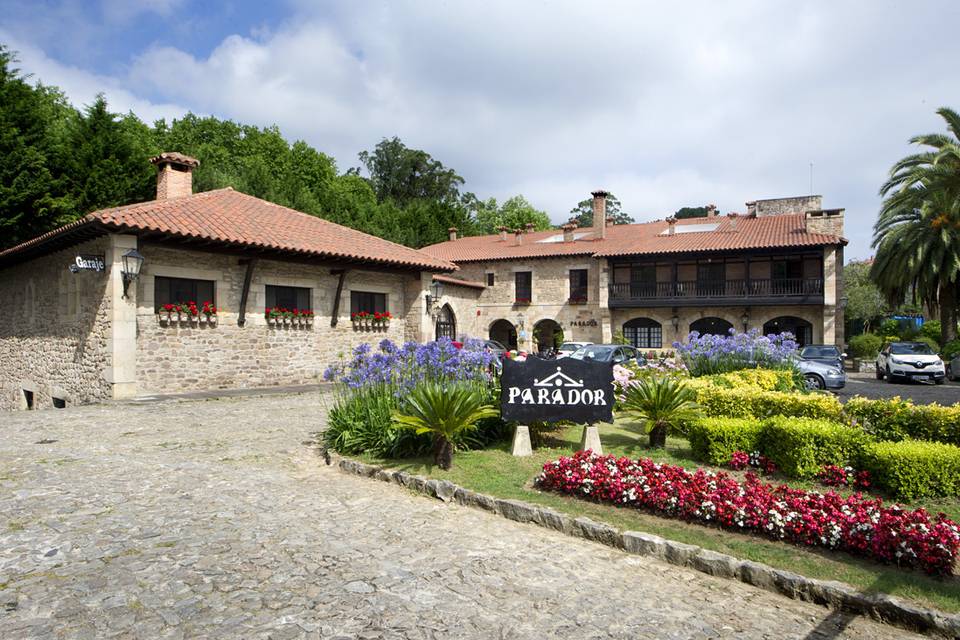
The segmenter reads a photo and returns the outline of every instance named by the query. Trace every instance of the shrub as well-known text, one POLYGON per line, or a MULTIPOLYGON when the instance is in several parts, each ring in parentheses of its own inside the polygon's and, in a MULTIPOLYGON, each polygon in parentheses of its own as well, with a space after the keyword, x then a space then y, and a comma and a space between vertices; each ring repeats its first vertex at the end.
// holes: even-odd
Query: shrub
POLYGON ((759 391, 755 389, 725 389, 713 387, 699 387, 698 392, 698 401, 705 415, 711 417, 744 417, 765 418, 778 415, 798 417, 804 417, 840 421, 843 416, 843 406, 836 397, 828 394, 806 394, 771 391, 759 391))
POLYGON ((934 496, 960 496, 960 447, 946 444, 916 441, 896 442, 880 442, 867 444, 860 455, 860 465, 870 472, 876 484, 899 498, 910 500, 934 496))
POLYGON ((799 389, 804 387, 798 387, 792 369, 772 369, 759 368, 755 369, 744 369, 701 377, 699 380, 721 388, 735 389, 752 388, 767 391, 790 391, 799 389))
POLYGON ((942 340, 942 330, 941 323, 936 320, 928 320, 920 328, 920 335, 929 338, 938 344, 937 350, 939 350, 939 345, 942 340))
POLYGON ((848 417, 879 440, 888 441, 900 441, 908 438, 960 445, 960 405, 942 406, 937 404, 923 405, 915 405, 898 397, 880 400, 871 400, 857 396, 847 401, 844 410, 848 417))
POLYGON ((843 497, 834 492, 810 492, 761 482, 750 472, 742 484, 727 473, 713 473, 700 469, 694 472, 648 459, 613 458, 582 451, 574 455, 546 463, 535 481, 540 488, 608 504, 646 509, 661 515, 760 535, 801 545, 841 550, 882 562, 918 567, 932 574, 951 575, 960 549, 960 527, 941 513, 932 518, 924 509, 912 511, 898 507, 883 507, 882 501, 855 495, 843 497))
POLYGON ((883 344, 883 340, 880 336, 870 333, 866 333, 849 338, 849 348, 852 356, 857 358, 866 359, 875 359, 879 352, 883 344))
POLYGON ((762 423, 752 418, 704 418, 693 422, 687 426, 687 434, 693 455, 697 460, 719 466, 729 463, 735 451, 752 452, 759 448, 762 423))
POLYGON ((960 339, 956 339, 948 342, 944 345, 942 353, 944 357, 948 359, 952 359, 955 355, 960 354, 960 339))
POLYGON ((665 448, 668 431, 700 416, 700 411, 695 402, 696 392, 687 386, 684 382, 667 376, 642 379, 637 384, 626 387, 622 404, 624 412, 629 416, 634 417, 649 436, 649 447, 665 448))
POLYGON ((701 335, 695 331, 690 333, 686 343, 677 342, 673 344, 693 377, 750 368, 792 368, 792 359, 798 346, 792 334, 786 332, 778 335, 763 336, 755 329, 745 333, 738 333, 731 329, 730 336, 721 336, 709 334, 701 335))
POLYGON ((782 472, 791 477, 808 478, 815 476, 824 465, 846 466, 850 461, 855 460, 869 438, 862 430, 823 420, 804 418, 775 417, 763 422, 760 450, 772 460, 782 472))

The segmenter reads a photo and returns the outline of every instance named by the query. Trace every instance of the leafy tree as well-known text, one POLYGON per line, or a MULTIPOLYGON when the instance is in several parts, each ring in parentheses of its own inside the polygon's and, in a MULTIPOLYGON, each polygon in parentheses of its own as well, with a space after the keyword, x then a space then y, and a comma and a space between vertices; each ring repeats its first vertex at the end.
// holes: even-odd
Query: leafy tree
POLYGON ((453 170, 448 168, 424 151, 406 147, 398 137, 383 139, 372 152, 363 151, 358 155, 370 175, 370 181, 379 201, 391 200, 402 206, 411 201, 421 199, 436 201, 458 202, 460 198, 460 188, 464 183, 464 179, 453 170))
POLYGON ((948 108, 940 108, 937 113, 946 121, 949 134, 928 134, 914 137, 910 142, 924 146, 925 150, 902 159, 894 165, 880 192, 885 197, 878 220, 874 227, 873 246, 878 249, 871 273, 872 278, 891 301, 901 301, 910 290, 916 300, 939 307, 944 343, 957 338, 957 307, 960 294, 960 115, 948 108))
POLYGON ((680 380, 667 376, 640 379, 638 383, 626 389, 623 405, 624 411, 630 416, 637 419, 639 423, 649 435, 649 447, 654 448, 665 448, 668 431, 672 428, 679 428, 683 422, 699 417, 701 411, 696 403, 696 392, 680 380))
POLYGON ((532 223, 536 231, 549 230, 552 226, 549 217, 544 211, 536 209, 522 194, 507 199, 502 205, 498 205, 496 199, 492 198, 485 201, 476 203, 476 226, 478 233, 482 235, 496 233, 499 226, 506 226, 511 230, 524 229, 528 223, 532 223))
MULTIPOLYGON (((593 226, 593 199, 587 199, 579 202, 570 212, 571 216, 570 220, 577 223, 580 228, 593 226)), ((607 220, 616 225, 623 224, 633 224, 635 220, 621 210, 621 202, 612 194, 608 194, 606 201, 606 212, 607 220)))
POLYGON ((870 263, 863 261, 854 261, 845 266, 843 272, 843 286, 844 292, 848 299, 845 311, 846 320, 854 322, 858 321, 862 323, 864 332, 869 332, 871 325, 887 313, 888 309, 884 296, 880 290, 870 278, 870 263))
POLYGON ((422 382, 410 394, 402 411, 393 411, 392 420, 398 426, 415 430, 417 434, 432 433, 434 437, 434 461, 441 469, 448 470, 452 467, 453 443, 459 433, 474 429, 479 421, 498 416, 500 412, 492 406, 485 404, 482 392, 478 389, 459 383, 422 382))
POLYGON ((698 207, 683 207, 677 210, 673 216, 677 219, 684 219, 706 217, 708 216, 708 211, 706 206, 702 206, 698 207))

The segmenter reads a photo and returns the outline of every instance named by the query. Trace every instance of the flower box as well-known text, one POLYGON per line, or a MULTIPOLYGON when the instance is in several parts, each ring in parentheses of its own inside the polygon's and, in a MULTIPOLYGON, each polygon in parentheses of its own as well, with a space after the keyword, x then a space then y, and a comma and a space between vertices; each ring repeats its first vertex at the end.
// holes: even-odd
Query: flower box
POLYGON ((201 326, 207 325, 206 324, 208 319, 206 315, 202 314, 198 316, 198 321, 201 326))
POLYGON ((277 318, 269 315, 266 317, 267 323, 270 326, 276 326, 277 322, 277 318))
POLYGON ((526 298, 517 298, 514 303, 515 305, 520 306, 524 306, 529 305, 531 304, 531 300, 526 298))
POLYGON ((215 313, 210 315, 206 316, 208 325, 212 327, 212 326, 216 326, 218 321, 218 317, 215 313))

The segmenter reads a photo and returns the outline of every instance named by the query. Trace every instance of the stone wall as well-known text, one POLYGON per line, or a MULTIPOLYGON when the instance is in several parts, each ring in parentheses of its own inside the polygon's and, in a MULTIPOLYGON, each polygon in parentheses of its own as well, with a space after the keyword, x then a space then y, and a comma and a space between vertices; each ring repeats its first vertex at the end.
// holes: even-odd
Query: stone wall
POLYGON ((330 325, 339 276, 330 273, 330 267, 261 260, 255 265, 248 302, 245 327, 238 326, 238 311, 246 268, 237 257, 146 245, 140 248, 145 260, 142 275, 138 283, 137 340, 137 379, 142 393, 314 383, 328 365, 343 357, 348 358, 353 348, 360 343, 375 345, 385 338, 400 342, 408 337, 405 327, 411 301, 409 291, 418 289, 420 276, 353 269, 346 275, 339 308, 337 328, 330 325), (154 278, 160 276, 215 280, 215 304, 221 309, 216 326, 162 326, 154 309, 154 278), (270 327, 264 315, 267 285, 310 287, 315 318, 312 328, 270 327), (395 317, 388 329, 355 329, 350 319, 351 290, 386 293, 388 309, 395 317))
POLYGON ((111 398, 111 386, 103 376, 110 364, 108 345, 110 331, 110 303, 107 294, 108 272, 81 271, 75 274, 68 270, 78 253, 106 255, 108 245, 107 238, 102 238, 0 270, 0 299, 4 300, 4 313, 0 315, 0 410, 26 409, 25 390, 32 392, 35 408, 52 407, 54 397, 68 403, 85 403, 111 398))
POLYGON ((758 200, 746 203, 748 215, 765 216, 804 213, 811 210, 818 210, 822 208, 822 196, 818 195, 792 197, 758 200))

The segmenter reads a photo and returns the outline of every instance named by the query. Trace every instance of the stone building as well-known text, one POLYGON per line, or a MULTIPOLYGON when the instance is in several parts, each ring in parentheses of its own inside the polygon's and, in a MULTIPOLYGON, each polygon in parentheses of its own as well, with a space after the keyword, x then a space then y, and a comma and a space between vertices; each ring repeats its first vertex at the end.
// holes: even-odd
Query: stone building
POLYGON ((191 176, 197 160, 169 152, 152 159, 158 168, 157 200, 94 212, 68 225, 0 253, 0 296, 7 302, 0 318, 0 410, 98 401, 151 393, 309 383, 330 363, 362 341, 431 339, 435 324, 424 305, 432 275, 452 272, 457 267, 445 260, 228 189, 192 194, 191 176), (164 304, 196 302, 199 313, 169 320, 163 317, 164 304), (351 313, 390 313, 392 320, 376 324, 351 322, 351 313), (315 314, 270 320, 266 308, 309 310, 315 314), (218 310, 209 318, 201 310, 206 301, 218 310))
POLYGON ((708 217, 611 226, 606 221, 606 192, 594 192, 594 227, 579 229, 567 224, 559 231, 502 230, 498 235, 458 238, 454 228, 449 241, 423 248, 423 252, 459 266, 457 273, 435 278, 444 284, 442 297, 437 302, 437 332, 489 337, 515 349, 532 350, 551 344, 562 333, 563 339, 610 343, 617 334, 643 350, 669 348, 674 340, 684 340, 691 331, 716 334, 757 328, 766 333, 793 332, 802 343, 843 343, 842 320, 843 209, 823 209, 820 195, 747 202, 747 214, 718 216, 715 207, 708 207, 708 217))

